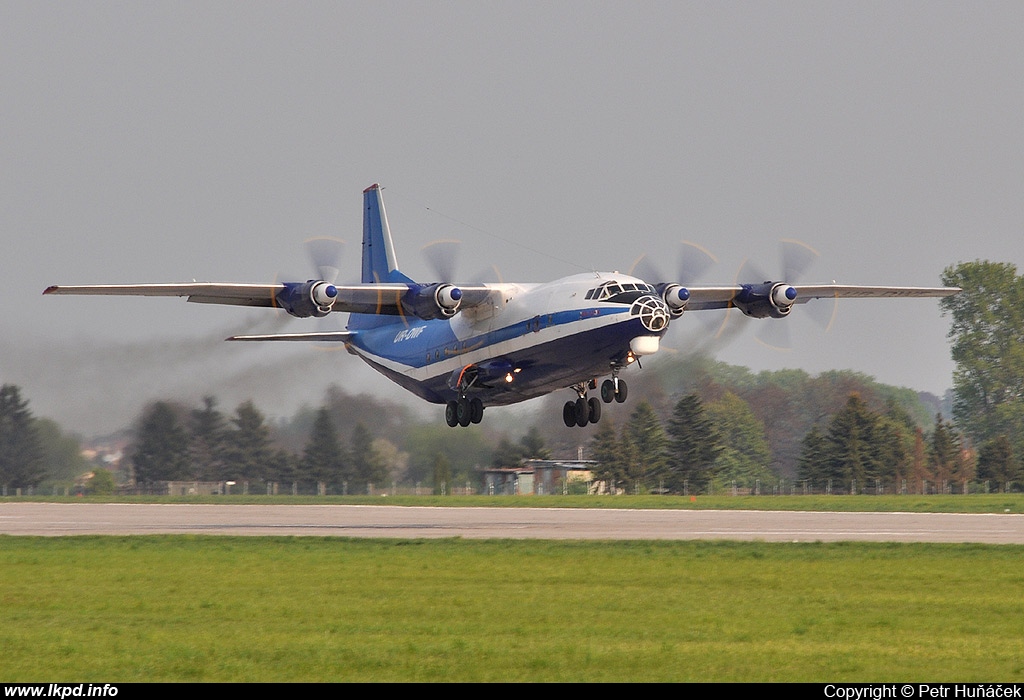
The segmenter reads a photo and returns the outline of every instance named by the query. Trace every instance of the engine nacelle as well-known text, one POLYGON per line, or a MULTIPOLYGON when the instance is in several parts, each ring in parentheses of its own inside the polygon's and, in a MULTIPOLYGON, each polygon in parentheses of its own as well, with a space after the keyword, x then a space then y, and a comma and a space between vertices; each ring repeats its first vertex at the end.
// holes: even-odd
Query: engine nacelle
POLYGON ((276 300, 279 306, 284 309, 291 315, 301 318, 326 316, 330 313, 338 295, 337 287, 329 283, 321 280, 310 280, 304 283, 284 283, 285 288, 276 295, 276 300))
POLYGON ((452 317, 457 313, 463 296, 461 289, 454 285, 443 283, 436 283, 431 285, 423 285, 414 287, 403 296, 402 303, 403 309, 408 313, 423 320, 431 320, 452 317))
POLYGON ((667 284, 660 290, 663 299, 667 306, 672 317, 677 318, 683 314, 690 297, 690 293, 686 288, 678 284, 667 284))
POLYGON ((756 318, 784 318, 789 314, 798 294, 795 288, 785 283, 775 283, 767 282, 759 285, 743 285, 743 291, 734 298, 733 302, 745 315, 756 318))

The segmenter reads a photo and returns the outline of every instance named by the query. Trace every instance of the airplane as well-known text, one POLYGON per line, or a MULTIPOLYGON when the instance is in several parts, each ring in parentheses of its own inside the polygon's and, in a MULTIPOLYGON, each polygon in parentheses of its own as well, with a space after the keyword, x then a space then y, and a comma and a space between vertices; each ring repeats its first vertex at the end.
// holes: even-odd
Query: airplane
POLYGON ((545 283, 495 283, 463 285, 446 280, 418 284, 399 270, 380 185, 375 184, 364 190, 361 284, 336 284, 337 270, 320 269, 321 279, 271 284, 212 283, 49 286, 44 295, 179 296, 196 303, 278 308, 297 318, 323 318, 332 313, 349 312, 346 330, 233 336, 228 341, 289 341, 339 343, 386 377, 426 401, 445 406, 445 422, 452 427, 480 424, 486 407, 518 403, 567 388, 577 396, 563 405, 564 425, 583 428, 601 420, 602 403, 625 402, 629 388, 619 373, 642 358, 656 353, 669 326, 690 312, 736 308, 750 318, 779 320, 787 318, 795 305, 818 299, 889 297, 946 297, 961 291, 951 287, 893 287, 826 284, 797 287, 783 280, 716 286, 688 286, 685 281, 650 281, 617 272, 584 272, 545 283))

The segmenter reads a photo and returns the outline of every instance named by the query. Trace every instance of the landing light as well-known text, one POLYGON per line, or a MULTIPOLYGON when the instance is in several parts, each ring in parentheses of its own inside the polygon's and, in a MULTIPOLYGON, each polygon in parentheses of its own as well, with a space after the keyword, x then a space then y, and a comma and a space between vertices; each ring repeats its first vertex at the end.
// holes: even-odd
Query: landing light
POLYGON ((510 383, 513 382, 514 378, 514 373, 510 372, 506 374, 505 379, 506 383, 510 383))

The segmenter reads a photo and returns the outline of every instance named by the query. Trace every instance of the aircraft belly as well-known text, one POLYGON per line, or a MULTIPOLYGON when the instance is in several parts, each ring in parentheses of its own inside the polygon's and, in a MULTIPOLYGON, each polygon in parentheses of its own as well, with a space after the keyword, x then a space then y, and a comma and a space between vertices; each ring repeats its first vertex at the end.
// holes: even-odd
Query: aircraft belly
POLYGON ((608 317, 587 319, 576 324, 565 324, 539 328, 535 332, 476 348, 472 340, 467 341, 465 353, 414 368, 385 358, 372 355, 365 350, 356 348, 357 353, 372 367, 414 394, 432 403, 444 403, 458 396, 448 385, 452 373, 467 365, 498 357, 509 360, 523 371, 516 374, 513 382, 487 387, 473 387, 469 393, 481 399, 485 405, 508 405, 541 396, 551 391, 607 374, 613 360, 623 358, 629 349, 629 340, 638 335, 649 334, 636 319, 624 320, 620 314, 608 317), (583 329, 570 333, 571 325, 584 325, 583 329))

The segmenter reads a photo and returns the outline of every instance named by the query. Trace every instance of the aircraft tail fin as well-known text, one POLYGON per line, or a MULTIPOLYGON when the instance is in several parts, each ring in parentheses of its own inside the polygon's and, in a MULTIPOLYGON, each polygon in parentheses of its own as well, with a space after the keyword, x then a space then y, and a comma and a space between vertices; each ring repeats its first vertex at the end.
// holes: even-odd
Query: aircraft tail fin
POLYGON ((374 183, 364 191, 364 210, 361 282, 366 283, 383 283, 387 282, 408 283, 413 281, 398 270, 394 247, 390 232, 380 186, 374 183))
MULTIPOLYGON (((399 271, 380 186, 374 184, 364 190, 364 208, 361 282, 368 284, 393 283, 410 284, 414 282, 399 271)), ((401 322, 401 318, 397 316, 357 313, 351 313, 347 327, 352 330, 361 329, 369 329, 401 322)))

